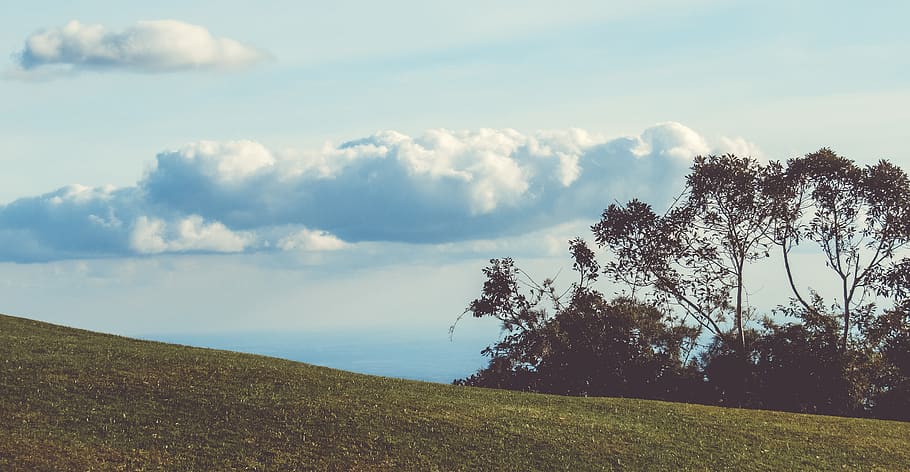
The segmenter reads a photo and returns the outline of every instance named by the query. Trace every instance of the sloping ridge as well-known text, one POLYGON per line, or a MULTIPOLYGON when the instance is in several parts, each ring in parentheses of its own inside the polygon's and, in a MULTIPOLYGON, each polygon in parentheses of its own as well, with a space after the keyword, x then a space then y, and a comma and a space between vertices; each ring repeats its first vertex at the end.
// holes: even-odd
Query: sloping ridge
POLYGON ((129 339, 0 315, 0 470, 308 470, 910 470, 910 423, 829 417, 612 398, 574 398, 459 387, 361 375, 267 357, 129 339))

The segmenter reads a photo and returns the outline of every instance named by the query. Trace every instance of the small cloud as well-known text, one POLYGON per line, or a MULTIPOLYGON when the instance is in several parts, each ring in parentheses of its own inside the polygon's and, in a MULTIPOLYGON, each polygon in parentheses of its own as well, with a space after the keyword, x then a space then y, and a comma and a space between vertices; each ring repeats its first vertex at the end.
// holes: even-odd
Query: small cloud
POLYGON ((143 216, 136 219, 130 237, 130 247, 138 253, 143 254, 156 254, 166 252, 209 252, 230 253, 243 252, 255 239, 251 234, 244 232, 233 232, 220 222, 212 222, 206 223, 200 215, 192 215, 171 225, 160 219, 143 216))
POLYGON ((23 78, 33 75, 37 78, 48 78, 81 70, 125 70, 150 73, 206 69, 231 69, 249 66, 266 58, 266 53, 229 38, 215 37, 204 27, 173 20, 141 21, 120 32, 107 31, 102 25, 89 25, 73 20, 63 26, 37 32, 26 38, 23 49, 13 56, 19 69, 7 75, 23 78))
POLYGON ((206 178, 223 183, 236 182, 250 177, 260 172, 267 170, 276 163, 275 157, 266 147, 259 143, 247 140, 222 142, 202 141, 185 145, 178 150, 160 153, 156 162, 157 168, 166 169, 166 172, 185 172, 181 167, 192 167, 199 173, 204 174, 206 178))
POLYGON ((341 249, 347 246, 347 244, 330 233, 323 231, 317 231, 304 229, 287 236, 278 241, 278 246, 281 250, 288 251, 294 250, 307 251, 329 251, 341 249))
POLYGON ((705 139, 695 131, 677 122, 667 122, 649 128, 642 133, 641 138, 643 145, 638 151, 644 154, 654 154, 681 159, 689 159, 696 155, 708 154, 711 150, 705 139))

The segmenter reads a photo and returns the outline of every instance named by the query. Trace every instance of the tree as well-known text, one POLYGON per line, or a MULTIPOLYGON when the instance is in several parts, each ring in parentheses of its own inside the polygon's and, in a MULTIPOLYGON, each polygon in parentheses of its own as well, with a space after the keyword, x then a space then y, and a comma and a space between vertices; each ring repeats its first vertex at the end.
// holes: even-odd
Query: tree
POLYGON ((686 189, 673 207, 663 217, 655 215, 649 206, 635 200, 622 207, 613 204, 605 210, 600 221, 592 229, 599 245, 610 249, 615 257, 605 267, 614 280, 628 283, 634 287, 651 287, 680 306, 715 336, 726 337, 726 331, 719 326, 727 313, 732 312, 736 346, 744 356, 746 349, 744 330, 744 270, 749 262, 768 257, 769 235, 775 213, 771 195, 765 192, 765 182, 780 173, 780 166, 775 164, 764 166, 753 158, 742 158, 729 154, 696 157, 686 181, 686 189), (732 305, 730 292, 734 292, 732 305))
POLYGON ((693 243, 702 247, 701 253, 717 255, 712 263, 717 264, 719 273, 730 280, 729 284, 735 288, 734 324, 739 348, 746 353, 743 317, 744 271, 749 262, 769 257, 768 248, 771 243, 768 236, 773 223, 774 211, 772 196, 765 192, 766 182, 780 174, 780 166, 775 163, 764 166, 754 159, 727 154, 722 156, 697 157, 687 179, 688 197, 683 207, 688 216, 693 243))
POLYGON ((552 279, 539 285, 523 275, 511 259, 494 259, 484 272, 487 277, 481 296, 470 303, 465 312, 477 317, 494 317, 501 322, 506 334, 502 340, 484 351, 490 358, 489 367, 457 383, 480 386, 529 390, 572 395, 621 396, 671 399, 680 391, 679 383, 686 373, 681 356, 691 348, 698 332, 690 327, 669 325, 665 315, 654 307, 623 298, 610 301, 590 286, 597 280, 599 269, 593 252, 578 238, 569 243, 579 280, 561 295, 555 291, 552 279), (540 305, 545 301, 552 304, 553 314, 540 305))
MULTIPOLYGON (((498 320, 505 334, 501 340, 483 350, 482 354, 492 358, 487 372, 479 373, 487 385, 514 389, 512 374, 519 376, 538 363, 545 347, 540 335, 550 315, 540 304, 546 298, 559 304, 552 281, 548 279, 540 286, 516 266, 512 258, 490 259, 490 265, 482 269, 486 278, 480 297, 472 301, 449 329, 450 336, 465 314, 470 314, 476 318, 490 317, 498 320), (521 291, 522 277, 529 290, 521 291)), ((481 377, 475 376, 478 382, 481 377)))
POLYGON ((879 291, 881 295, 894 297, 896 305, 879 316, 861 323, 867 349, 871 352, 871 358, 878 360, 874 381, 875 391, 872 395, 871 402, 874 416, 882 418, 910 421, 910 259, 904 258, 886 271, 879 291))
POLYGON ((682 308, 686 314, 684 321, 690 317, 696 321, 700 327, 717 336, 723 336, 724 330, 719 325, 729 292, 729 287, 716 271, 716 265, 712 263, 715 255, 691 244, 685 232, 686 220, 684 213, 677 211, 662 216, 655 213, 650 205, 634 199, 623 206, 612 204, 603 212, 601 220, 592 227, 597 244, 610 250, 611 255, 603 270, 614 282, 623 283, 631 288, 631 297, 639 300, 640 291, 645 291, 645 299, 656 305, 667 305, 673 303, 682 308))
POLYGON ((836 302, 841 318, 841 350, 847 350, 853 327, 853 316, 869 316, 875 306, 866 302, 881 285, 886 271, 891 266, 898 251, 910 242, 910 181, 904 171, 885 160, 864 168, 826 148, 789 161, 786 169, 770 192, 775 200, 776 220, 775 242, 782 248, 785 271, 795 298, 809 311, 815 310, 795 282, 789 253, 804 240, 816 243, 824 257, 826 266, 835 273, 840 287, 840 300, 836 302))

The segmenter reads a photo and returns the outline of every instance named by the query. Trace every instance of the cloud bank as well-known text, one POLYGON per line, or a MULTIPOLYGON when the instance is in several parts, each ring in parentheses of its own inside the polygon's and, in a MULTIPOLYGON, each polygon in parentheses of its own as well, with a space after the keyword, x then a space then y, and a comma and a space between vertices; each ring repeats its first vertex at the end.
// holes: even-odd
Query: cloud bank
POLYGON ((43 195, 19 199, 0 208, 0 260, 25 262, 72 258, 115 257, 169 253, 228 253, 270 251, 318 252, 343 249, 359 242, 446 243, 513 236, 579 219, 595 220, 608 204, 636 197, 664 207, 681 191, 685 175, 695 155, 757 148, 741 139, 720 139, 714 147, 703 136, 678 123, 663 123, 647 129, 639 135, 610 139, 579 129, 524 134, 510 129, 483 129, 471 131, 430 130, 415 138, 391 130, 310 152, 279 153, 253 141, 199 142, 157 154, 154 165, 135 186, 121 188, 72 185, 43 195))
POLYGON ((24 48, 13 56, 18 66, 25 71, 52 69, 61 71, 94 70, 128 70, 140 72, 165 72, 196 69, 220 69, 244 67, 264 59, 264 53, 232 39, 215 37, 204 27, 173 20, 141 21, 120 32, 107 31, 102 25, 86 25, 74 20, 63 26, 33 33, 25 41, 24 48))

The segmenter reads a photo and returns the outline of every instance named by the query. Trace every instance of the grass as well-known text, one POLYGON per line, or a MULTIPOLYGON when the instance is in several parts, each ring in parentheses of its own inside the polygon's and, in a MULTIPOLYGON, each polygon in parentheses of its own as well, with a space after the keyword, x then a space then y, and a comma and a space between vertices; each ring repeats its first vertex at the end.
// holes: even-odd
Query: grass
POLYGON ((266 357, 128 339, 0 315, 0 470, 589 470, 910 470, 910 423, 804 415, 625 399, 563 397, 460 387, 367 376, 266 357))

